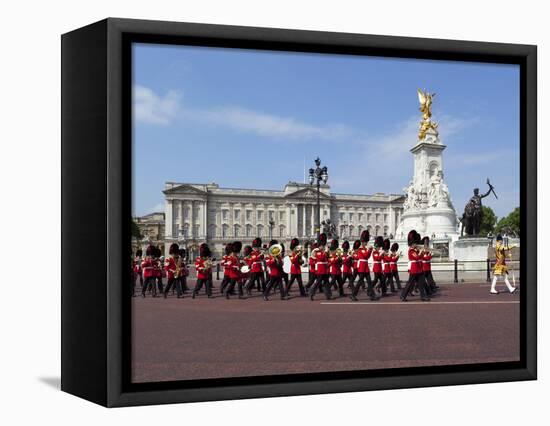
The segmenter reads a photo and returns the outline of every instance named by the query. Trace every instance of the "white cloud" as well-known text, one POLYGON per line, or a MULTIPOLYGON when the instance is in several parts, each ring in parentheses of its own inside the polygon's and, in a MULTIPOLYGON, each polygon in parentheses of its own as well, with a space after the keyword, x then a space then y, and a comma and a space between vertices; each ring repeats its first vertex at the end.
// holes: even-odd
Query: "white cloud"
POLYGON ((181 94, 176 91, 169 91, 165 96, 161 97, 156 94, 150 89, 142 86, 136 85, 133 90, 134 106, 134 117, 137 121, 149 124, 163 125, 164 126, 169 125, 179 112, 181 103, 181 94))
POLYGON ((180 91, 169 91, 165 96, 160 96, 150 89, 136 84, 134 88, 134 112, 136 121, 148 124, 165 126, 173 123, 177 120, 183 120, 207 123, 217 126, 223 126, 238 131, 251 133, 263 136, 301 140, 311 139, 330 140, 340 139, 351 136, 352 131, 349 127, 339 124, 320 126, 302 122, 292 117, 285 117, 235 106, 220 107, 209 109, 198 109, 182 104, 180 91))

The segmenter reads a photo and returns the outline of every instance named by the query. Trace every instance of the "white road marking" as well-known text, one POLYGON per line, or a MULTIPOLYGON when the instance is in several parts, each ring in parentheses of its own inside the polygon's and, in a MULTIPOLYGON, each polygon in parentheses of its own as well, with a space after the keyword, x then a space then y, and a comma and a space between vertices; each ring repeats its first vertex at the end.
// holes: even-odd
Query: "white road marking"
POLYGON ((521 302, 519 301, 465 301, 443 302, 382 302, 377 303, 373 302, 321 302, 321 304, 326 305, 373 305, 371 306, 380 305, 405 305, 433 305, 456 304, 518 304, 521 302))

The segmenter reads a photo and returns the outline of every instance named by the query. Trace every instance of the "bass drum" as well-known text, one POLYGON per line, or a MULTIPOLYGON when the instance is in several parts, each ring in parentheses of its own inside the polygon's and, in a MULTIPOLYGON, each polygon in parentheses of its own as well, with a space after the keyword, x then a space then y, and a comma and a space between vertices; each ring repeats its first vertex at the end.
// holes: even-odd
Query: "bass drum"
POLYGON ((285 274, 290 274, 291 270, 291 263, 290 258, 289 256, 285 256, 283 260, 283 272, 287 273, 285 274))
POLYGON ((241 273, 245 274, 249 273, 250 269, 248 265, 243 265, 240 270, 241 273))

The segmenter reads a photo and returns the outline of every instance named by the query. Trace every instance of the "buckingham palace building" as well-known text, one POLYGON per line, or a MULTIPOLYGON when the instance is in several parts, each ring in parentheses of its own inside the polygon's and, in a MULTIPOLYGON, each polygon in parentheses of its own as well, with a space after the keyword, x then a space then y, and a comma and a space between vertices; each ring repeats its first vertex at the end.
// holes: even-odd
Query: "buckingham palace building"
MULTIPOLYGON (((165 254, 171 243, 176 242, 185 247, 195 256, 198 251, 198 245, 203 242, 208 243, 216 258, 221 256, 225 243, 239 239, 244 245, 250 244, 255 237, 260 236, 266 244, 269 239, 276 239, 288 246, 290 239, 296 236, 301 239, 304 246, 315 238, 315 231, 317 196, 317 189, 307 184, 290 182, 281 190, 272 190, 229 188, 223 188, 214 183, 207 184, 166 182, 163 193, 165 198, 165 254)), ((376 193, 368 195, 331 193, 329 185, 321 185, 320 193, 321 221, 329 221, 334 225, 339 239, 356 240, 364 229, 368 229, 373 237, 378 235, 389 236, 395 234, 403 209, 404 195, 376 193)))

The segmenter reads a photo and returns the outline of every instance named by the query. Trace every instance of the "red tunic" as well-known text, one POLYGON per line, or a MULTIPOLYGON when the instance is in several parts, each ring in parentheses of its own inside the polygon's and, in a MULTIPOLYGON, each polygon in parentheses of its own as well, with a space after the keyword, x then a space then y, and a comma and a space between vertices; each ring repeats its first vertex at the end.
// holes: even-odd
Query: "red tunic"
POLYGON ((391 253, 385 253, 383 257, 383 272, 386 273, 391 273, 391 267, 392 257, 391 253))
POLYGON ((359 273, 366 273, 370 272, 369 266, 368 263, 368 258, 369 260, 371 254, 371 250, 365 247, 361 247, 357 250, 356 254, 357 258, 357 269, 359 273))
POLYGON ((396 252, 395 254, 392 254, 391 257, 390 268, 391 272, 397 271, 398 270, 397 266, 397 262, 399 258, 399 256, 396 252))
POLYGON ((229 255, 223 255, 221 260, 220 262, 220 266, 224 268, 224 276, 230 277, 230 268, 228 265, 227 260, 229 257, 229 255))
POLYGON ((253 273, 257 273, 262 272, 262 263, 263 255, 261 252, 257 251, 253 251, 250 256, 250 272, 253 273))
POLYGON ((346 274, 350 274, 352 273, 352 269, 353 257, 348 254, 343 254, 342 257, 342 261, 343 273, 346 274))
POLYGON ((140 257, 136 257, 134 260, 133 265, 133 271, 138 274, 142 272, 141 266, 142 260, 140 257))
POLYGON ((290 273, 293 274, 301 274, 301 272, 302 256, 296 253, 293 253, 290 255, 291 269, 290 273))
POLYGON ((280 257, 275 257, 270 255, 266 257, 266 264, 269 268, 269 275, 272 277, 280 277, 282 274, 281 270, 282 272, 281 266, 280 257))
POLYGON ((408 251, 409 266, 409 270, 410 274, 418 274, 422 272, 422 267, 421 260, 419 256, 419 251, 418 253, 417 249, 411 247, 408 251))
POLYGON ((197 273, 197 279, 208 279, 209 275, 211 272, 211 267, 209 268, 205 268, 205 263, 208 259, 206 258, 198 257, 195 261, 195 266, 197 273))
POLYGON ((164 268, 166 272, 168 280, 169 279, 173 279, 176 271, 176 260, 172 257, 167 257, 164 263, 164 268))
POLYGON ((423 271, 431 271, 431 263, 432 255, 430 252, 426 252, 425 254, 424 252, 422 259, 423 271))
POLYGON ((376 273, 381 273, 382 271, 382 260, 383 256, 382 252, 377 249, 375 249, 372 254, 373 260, 373 272, 376 273))
POLYGON ((315 260, 316 274, 322 275, 327 274, 328 274, 328 258, 327 253, 323 250, 318 250, 315 254, 315 260))
POLYGON ((162 277, 162 267, 161 263, 159 259, 155 259, 154 262, 154 268, 153 275, 156 277, 162 277))
POLYGON ((229 278, 238 280, 240 277, 240 262, 237 256, 231 255, 226 257, 226 266, 228 270, 228 276, 229 278))
POLYGON ((310 275, 311 274, 315 274, 316 273, 315 268, 315 257, 312 252, 312 256, 311 254, 308 260, 309 270, 310 275))
POLYGON ((341 273, 342 259, 334 253, 332 254, 331 254, 328 261, 329 261, 330 273, 332 275, 341 275, 341 273))
POLYGON ((141 266, 143 273, 144 278, 154 277, 154 262, 151 258, 146 258, 146 259, 142 261, 141 266))

